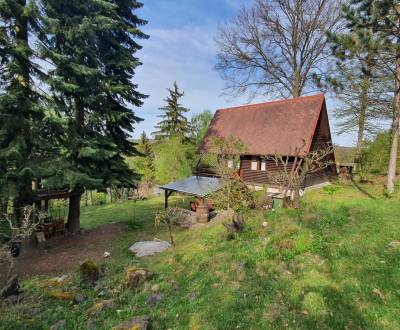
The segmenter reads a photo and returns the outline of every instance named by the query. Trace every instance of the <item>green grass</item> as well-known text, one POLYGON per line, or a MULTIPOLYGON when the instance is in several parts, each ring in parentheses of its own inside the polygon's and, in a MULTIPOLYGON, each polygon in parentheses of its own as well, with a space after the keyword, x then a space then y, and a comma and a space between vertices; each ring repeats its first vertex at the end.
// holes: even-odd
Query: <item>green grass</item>
MULTIPOLYGON (((282 329, 400 329, 398 311, 400 307, 400 248, 393 248, 388 245, 391 241, 400 240, 400 199, 398 195, 390 199, 383 198, 383 189, 377 185, 360 187, 377 198, 373 199, 352 186, 343 186, 332 196, 321 190, 311 192, 304 197, 301 210, 253 211, 246 215, 247 223, 245 232, 233 240, 227 240, 225 228, 219 223, 211 223, 204 227, 191 230, 177 230, 175 234, 177 246, 169 251, 150 258, 137 260, 127 250, 128 245, 139 239, 157 237, 167 239, 167 232, 154 232, 153 221, 154 212, 163 207, 163 198, 144 201, 83 208, 82 213, 82 226, 87 229, 114 222, 127 224, 127 230, 113 242, 112 259, 103 262, 108 272, 100 281, 104 295, 99 298, 92 288, 80 288, 77 275, 65 288, 83 291, 88 300, 77 305, 52 300, 40 286, 45 277, 28 279, 24 284, 28 298, 21 304, 0 310, 0 327, 6 329, 46 329, 58 320, 66 319, 68 329, 84 329, 88 318, 87 311, 93 304, 104 299, 115 299, 115 306, 93 319, 94 329, 108 329, 128 318, 137 315, 150 315, 154 329, 282 329), (144 266, 156 274, 138 291, 127 290, 123 284, 124 270, 132 265, 144 266), (159 283, 164 300, 155 307, 147 307, 146 300, 151 294, 150 286, 159 283), (267 228, 261 227, 264 221, 268 222, 267 228)), ((174 203, 183 203, 178 197, 174 203)))

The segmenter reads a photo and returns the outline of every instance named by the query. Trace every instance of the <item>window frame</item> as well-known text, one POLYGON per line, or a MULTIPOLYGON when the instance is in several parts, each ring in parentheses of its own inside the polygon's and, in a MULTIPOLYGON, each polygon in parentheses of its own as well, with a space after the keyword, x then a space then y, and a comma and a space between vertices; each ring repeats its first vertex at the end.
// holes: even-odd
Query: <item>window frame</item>
POLYGON ((250 169, 253 171, 258 171, 259 169, 259 161, 257 157, 252 157, 251 160, 251 164, 250 169), (253 164, 255 163, 255 167, 257 168, 253 168, 253 164))
POLYGON ((260 171, 265 172, 267 171, 267 163, 266 159, 261 159, 260 162, 260 171), (264 164, 264 168, 263 170, 263 166, 264 164))

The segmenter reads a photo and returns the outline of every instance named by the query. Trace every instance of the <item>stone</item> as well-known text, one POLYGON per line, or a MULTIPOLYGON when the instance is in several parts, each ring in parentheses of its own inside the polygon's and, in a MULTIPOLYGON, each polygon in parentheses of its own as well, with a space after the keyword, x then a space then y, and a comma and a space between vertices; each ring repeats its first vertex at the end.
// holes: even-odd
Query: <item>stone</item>
POLYGON ((85 260, 80 266, 80 272, 81 282, 87 284, 93 284, 98 281, 98 280, 100 276, 100 270, 92 260, 85 260))
POLYGON ((104 251, 103 257, 105 258, 109 258, 111 256, 110 252, 106 251, 105 253, 104 251))
POLYGON ((44 280, 39 282, 39 286, 41 287, 48 288, 54 288, 64 286, 68 284, 71 280, 71 277, 67 275, 64 275, 60 276, 49 279, 44 280))
POLYGON ((50 327, 50 330, 58 330, 65 329, 66 327, 66 320, 60 320, 58 321, 50 327))
POLYGON ((138 257, 151 256, 157 253, 163 252, 171 247, 171 244, 168 242, 160 240, 154 240, 152 241, 143 241, 134 243, 129 249, 132 252, 138 257))
POLYGON ((193 301, 197 299, 197 294, 194 292, 190 292, 187 296, 188 300, 193 301))
POLYGON ((388 244, 390 247, 396 248, 400 247, 400 241, 393 241, 388 244))
POLYGON ((151 287, 151 291, 154 293, 156 293, 160 291, 160 285, 156 284, 151 287))
POLYGON ((94 320, 90 318, 89 318, 86 324, 87 329, 90 330, 94 329, 94 320))
POLYGON ((87 312, 90 317, 92 317, 98 315, 101 311, 112 308, 114 305, 114 300, 104 300, 102 301, 97 303, 92 306, 87 312))
POLYGON ((159 294, 153 294, 155 295, 151 295, 147 300, 147 305, 151 307, 155 306, 156 305, 161 301, 163 300, 163 295, 159 294))
POLYGON ((263 229, 264 228, 267 228, 268 226, 268 222, 265 222, 265 220, 262 224, 263 229))
POLYGON ((120 324, 112 328, 112 330, 147 330, 150 324, 150 317, 146 316, 137 316, 139 317, 134 317, 128 320, 127 320, 120 324))
POLYGON ((84 301, 85 301, 86 298, 81 294, 76 294, 74 298, 74 302, 76 303, 80 303, 84 301))
POLYGON ((52 298, 57 300, 74 301, 75 298, 77 294, 76 292, 65 291, 59 290, 51 290, 49 291, 48 292, 48 296, 52 298))
POLYGON ((127 269, 125 277, 126 283, 129 288, 136 288, 142 284, 146 281, 148 277, 148 273, 147 270, 141 268, 131 267, 127 269))

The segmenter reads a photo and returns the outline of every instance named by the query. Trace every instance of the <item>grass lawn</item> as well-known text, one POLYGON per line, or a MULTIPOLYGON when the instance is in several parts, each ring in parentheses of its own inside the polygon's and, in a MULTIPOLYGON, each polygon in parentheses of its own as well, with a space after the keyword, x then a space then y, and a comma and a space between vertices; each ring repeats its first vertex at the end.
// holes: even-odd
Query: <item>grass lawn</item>
MULTIPOLYGON (((87 299, 78 305, 48 297, 48 278, 44 276, 31 278, 25 281, 26 299, 20 304, 0 309, 0 329, 47 329, 58 320, 66 320, 66 329, 87 329, 88 309, 101 300, 114 299, 114 305, 98 314, 91 322, 93 329, 108 329, 131 317, 138 315, 150 315, 153 329, 282 329, 399 329, 400 289, 400 247, 389 247, 390 242, 400 240, 400 195, 389 199, 383 197, 381 186, 372 185, 356 187, 344 186, 332 196, 321 190, 310 192, 303 198, 301 210, 253 211, 246 215, 247 225, 245 232, 233 240, 227 240, 225 228, 218 221, 193 230, 176 230, 175 237, 178 246, 165 253, 143 259, 134 258, 127 249, 135 240, 157 237, 167 239, 167 232, 155 232, 153 225, 154 212, 163 207, 163 198, 144 201, 83 208, 82 213, 82 226, 87 229, 113 222, 127 224, 127 230, 113 242, 112 258, 103 261, 107 273, 99 282, 100 290, 80 286, 77 274, 73 274, 72 280, 65 284, 64 290, 82 292, 87 299), (136 292, 124 287, 124 270, 133 265, 145 267, 154 273, 153 278, 136 292), (159 285, 163 298, 156 306, 150 307, 146 302, 155 283, 159 285), (269 224, 265 229, 261 224, 265 221, 269 224), (367 197, 365 190, 375 198, 367 197)), ((174 203, 188 203, 176 197, 174 203)))

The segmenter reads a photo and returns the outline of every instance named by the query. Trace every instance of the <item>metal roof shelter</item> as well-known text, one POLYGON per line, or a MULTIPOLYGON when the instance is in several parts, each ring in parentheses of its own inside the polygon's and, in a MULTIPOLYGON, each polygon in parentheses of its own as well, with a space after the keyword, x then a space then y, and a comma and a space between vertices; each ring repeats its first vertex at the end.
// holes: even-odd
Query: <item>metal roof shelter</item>
POLYGON ((168 208, 168 198, 173 192, 177 192, 182 193, 188 195, 199 197, 205 197, 210 194, 221 189, 221 184, 220 179, 213 177, 192 176, 185 179, 174 182, 162 186, 159 188, 165 190, 165 207, 168 208))

